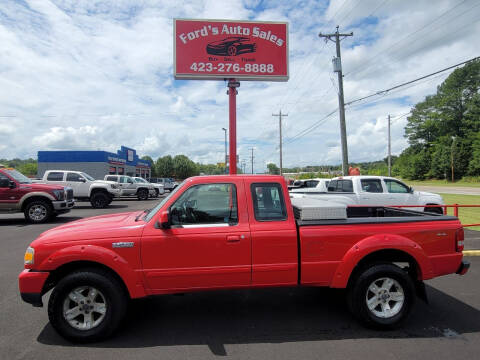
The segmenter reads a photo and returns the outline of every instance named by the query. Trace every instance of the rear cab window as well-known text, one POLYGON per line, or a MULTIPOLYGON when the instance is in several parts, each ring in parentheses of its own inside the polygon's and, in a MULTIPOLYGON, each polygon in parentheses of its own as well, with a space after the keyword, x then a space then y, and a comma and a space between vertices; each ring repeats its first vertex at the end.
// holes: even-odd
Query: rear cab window
POLYGON ((251 186, 251 193, 253 204, 255 220, 260 221, 282 221, 287 220, 287 211, 284 200, 282 186, 278 183, 253 183, 251 186))
POLYGON ((63 181, 64 172, 50 172, 47 176, 47 181, 63 181))
POLYGON ((328 185, 328 191, 331 192, 353 192, 353 185, 352 180, 346 179, 340 179, 338 180, 332 180, 328 185))
POLYGON ((106 179, 108 181, 118 182, 118 180, 116 176, 107 176, 106 179))

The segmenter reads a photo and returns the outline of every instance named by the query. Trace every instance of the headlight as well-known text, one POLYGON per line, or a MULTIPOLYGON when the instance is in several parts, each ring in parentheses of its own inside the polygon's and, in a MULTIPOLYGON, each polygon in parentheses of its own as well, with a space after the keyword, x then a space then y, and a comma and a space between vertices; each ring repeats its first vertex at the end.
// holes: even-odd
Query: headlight
POLYGON ((28 247, 25 253, 24 258, 24 264, 27 265, 33 265, 34 263, 34 250, 32 247, 28 247))
POLYGON ((118 185, 116 184, 111 184, 111 188, 116 189, 118 188, 118 185))
POLYGON ((57 200, 64 200, 65 198, 65 191, 63 190, 53 190, 53 193, 57 200))

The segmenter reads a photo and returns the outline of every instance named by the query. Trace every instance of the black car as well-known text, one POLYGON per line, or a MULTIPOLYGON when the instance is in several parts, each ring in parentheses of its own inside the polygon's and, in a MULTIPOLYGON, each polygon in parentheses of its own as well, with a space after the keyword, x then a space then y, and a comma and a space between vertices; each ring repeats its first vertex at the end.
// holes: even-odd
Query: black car
POLYGON ((222 40, 209 43, 206 48, 207 53, 213 55, 219 55, 234 56, 245 53, 252 53, 256 51, 256 43, 252 43, 248 37, 229 37, 222 40))

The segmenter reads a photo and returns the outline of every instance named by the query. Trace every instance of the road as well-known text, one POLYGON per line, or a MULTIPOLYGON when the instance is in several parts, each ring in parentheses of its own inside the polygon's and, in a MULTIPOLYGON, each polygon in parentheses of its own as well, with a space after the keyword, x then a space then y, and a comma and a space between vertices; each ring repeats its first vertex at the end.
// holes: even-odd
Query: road
POLYGON ((423 191, 435 193, 439 194, 443 193, 448 194, 452 194, 475 195, 480 195, 480 188, 471 187, 467 187, 441 186, 414 186, 414 189, 418 191, 423 191))
MULTIPOLYGON (((365 329, 352 319, 346 308, 343 291, 314 288, 285 288, 238 291, 221 291, 165 296, 137 300, 132 302, 125 324, 116 336, 104 342, 86 345, 71 344, 60 337, 50 326, 45 308, 35 308, 22 302, 18 293, 17 277, 22 268, 23 254, 29 243, 42 232, 59 224, 88 216, 153 207, 156 201, 123 200, 114 202, 109 209, 95 210, 81 202, 73 212, 58 217, 53 224, 27 225, 20 214, 0 215, 0 310, 0 360, 29 359, 41 360, 132 359, 211 359, 219 357, 238 359, 368 359, 372 358, 391 359, 475 359, 480 351, 480 257, 471 257, 472 267, 466 276, 451 275, 426 282, 430 304, 418 301, 412 315, 402 329, 384 332, 365 329)), ((43 299, 48 302, 48 293, 43 299)))

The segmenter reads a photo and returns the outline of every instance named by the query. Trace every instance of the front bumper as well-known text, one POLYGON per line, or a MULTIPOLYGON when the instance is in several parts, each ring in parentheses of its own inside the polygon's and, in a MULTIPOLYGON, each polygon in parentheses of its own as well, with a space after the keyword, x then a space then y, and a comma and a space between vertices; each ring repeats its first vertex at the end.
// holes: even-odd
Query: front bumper
POLYGON ((67 212, 72 208, 73 208, 75 203, 73 199, 69 199, 71 200, 52 201, 52 203, 53 207, 56 212, 67 212))
POLYGON ((462 260, 462 261, 457 271, 456 270, 456 274, 463 275, 467 273, 469 269, 470 265, 470 262, 466 261, 467 260, 462 260))
POLYGON ((43 306, 42 298, 44 286, 49 274, 48 272, 39 272, 26 269, 19 274, 19 288, 22 300, 26 302, 31 304, 36 307, 40 307, 43 306))

